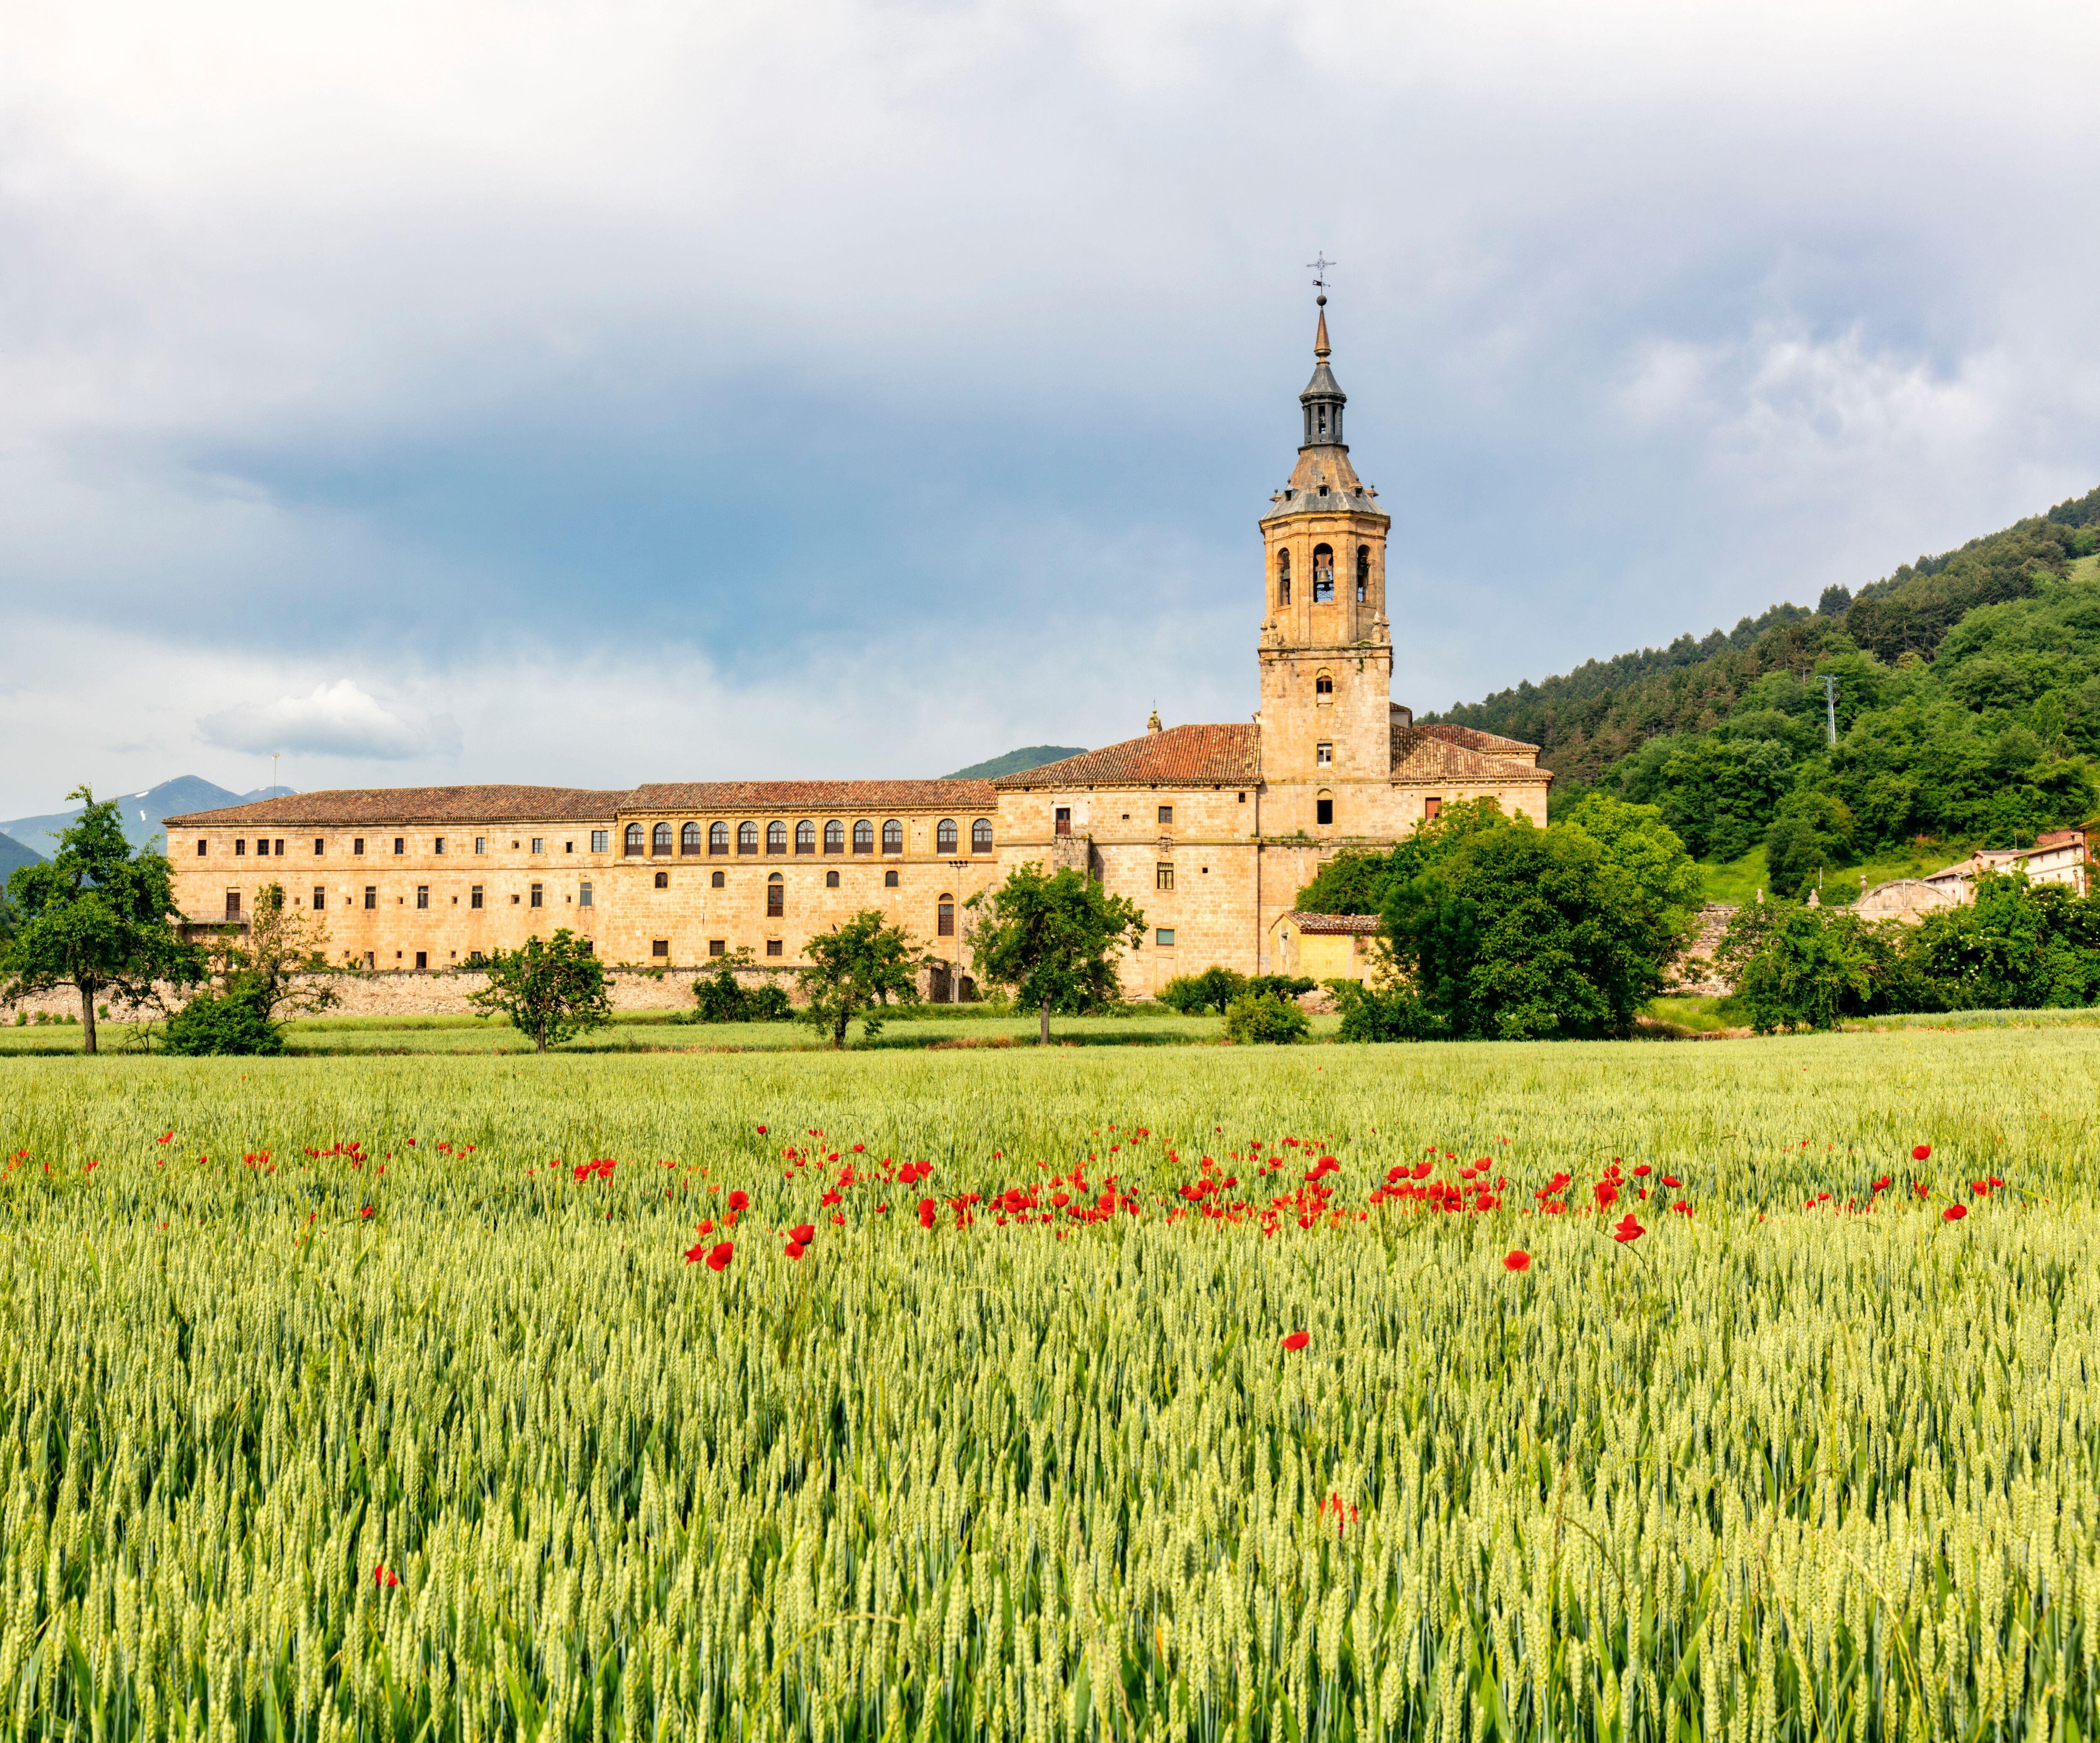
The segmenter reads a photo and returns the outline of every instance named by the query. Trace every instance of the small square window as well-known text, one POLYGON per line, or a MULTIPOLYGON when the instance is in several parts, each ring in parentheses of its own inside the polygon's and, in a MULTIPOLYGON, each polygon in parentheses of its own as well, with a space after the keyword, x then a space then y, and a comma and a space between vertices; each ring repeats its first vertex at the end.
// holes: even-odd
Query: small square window
POLYGON ((602 853, 609 851, 609 842, 610 830, 595 830, 590 833, 590 851, 595 853, 602 853))
POLYGON ((1155 888, 1160 891, 1171 891, 1174 887, 1174 867, 1171 862, 1160 862, 1156 865, 1155 888))
POLYGON ((474 837, 473 851, 475 855, 485 855, 487 852, 487 838, 481 836, 474 837))
POLYGON ((668 959, 669 953, 669 941, 666 940, 655 940, 651 942, 651 952, 652 958, 660 959, 668 959))
POLYGON ((530 852, 535 855, 541 855, 545 852, 545 838, 532 838, 530 852))
POLYGON ((1164 825, 1172 824, 1174 821, 1174 807, 1170 804, 1162 804, 1158 807, 1157 820, 1158 824, 1164 825))
POLYGON ((840 887, 840 874, 836 869, 828 870, 826 875, 826 887, 836 889, 840 887))
POLYGON ((669 886, 669 874, 666 871, 659 870, 654 874, 653 884, 655 889, 667 889, 669 886))
POLYGON ((708 940, 708 951, 709 957, 721 957, 726 954, 726 947, 725 940, 717 939, 708 940))
POLYGON ((1161 948, 1171 948, 1175 945, 1176 937, 1174 928, 1162 928, 1157 929, 1156 941, 1161 948))
POLYGON ((899 888, 900 879, 898 872, 893 869, 885 871, 884 881, 885 888, 899 888))
POLYGON ((1331 767, 1333 763, 1333 747, 1330 742, 1321 742, 1316 746, 1316 765, 1322 768, 1331 767))
POLYGON ((510 900, 513 905, 519 905, 523 898, 518 895, 514 893, 510 896, 510 900))
POLYGON ((564 842, 564 852, 572 853, 575 850, 575 843, 571 840, 564 842))
POLYGON ((781 957, 783 953, 783 941, 777 938, 766 940, 765 949, 765 955, 770 957, 781 957))
POLYGON ((711 887, 719 889, 726 887, 726 875, 722 871, 717 870, 711 874, 711 887))

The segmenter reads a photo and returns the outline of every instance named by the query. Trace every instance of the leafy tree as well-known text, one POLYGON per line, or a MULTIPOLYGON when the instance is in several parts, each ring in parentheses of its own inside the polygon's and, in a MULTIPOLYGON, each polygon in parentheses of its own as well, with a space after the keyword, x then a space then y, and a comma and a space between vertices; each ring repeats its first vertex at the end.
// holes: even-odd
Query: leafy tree
POLYGON ((1914 987, 1929 989, 1931 1009, 2010 1009, 2085 1006, 2100 999, 2100 896, 2079 897, 2060 886, 2032 886, 2023 874, 1987 874, 1977 880, 1972 903, 1929 913, 1911 934, 1904 953, 1914 987))
POLYGON ((1138 947, 1145 926, 1144 914, 1128 899, 1111 894, 1073 868, 1049 874, 1031 862, 1016 868, 997 889, 972 896, 966 905, 983 913, 968 938, 980 981, 1012 988, 1017 1002, 1039 1008, 1041 1044, 1049 1044, 1052 1012, 1082 1013, 1111 1002, 1120 988, 1115 963, 1122 946, 1138 947))
POLYGON ((1389 887, 1384 926, 1392 955, 1437 1032, 1458 1038, 1533 1038, 1622 1036, 1630 1033, 1640 1006, 1660 988, 1667 965, 1686 935, 1680 909, 1654 900, 1626 868, 1608 861, 1603 845, 1585 830, 1568 826, 1539 830, 1521 817, 1470 833, 1419 874, 1389 887))
POLYGON ((1304 1041, 1310 1032, 1310 1020, 1295 1002, 1270 992, 1246 992, 1231 1001, 1224 1014, 1224 1035, 1235 1044, 1289 1044, 1304 1041))
POLYGON ((1313 881, 1299 891, 1294 906, 1305 913, 1371 915, 1382 911, 1388 856, 1358 848, 1342 851, 1321 866, 1313 881))
POLYGON ((865 1041, 880 1033, 888 1004, 912 1005, 920 1001, 916 975, 929 963, 924 953, 915 950, 906 929, 888 927, 880 910, 863 909, 827 932, 811 938, 804 947, 811 964, 797 973, 807 1003, 802 1016, 822 1035, 827 1035, 834 1048, 843 1049, 849 1024, 858 1017, 865 1041))
POLYGON ((8 896, 15 914, 3 962, 7 1001, 70 983, 80 993, 85 1052, 97 1052, 96 1006, 99 998, 139 1004, 152 996, 157 982, 189 983, 197 975, 195 952, 179 939, 171 922, 176 918, 169 861, 160 853, 143 849, 134 854, 125 837, 117 803, 96 801, 85 786, 68 796, 82 801, 83 811, 62 834, 55 853, 45 863, 17 868, 9 877, 8 896))
POLYGON ((272 1056, 285 1053, 282 1026, 272 1020, 262 984, 254 979, 238 979, 225 991, 201 990, 193 996, 168 1020, 161 1041, 164 1051, 180 1056, 226 1055, 272 1056))
POLYGON ((310 1015, 333 1007, 341 1001, 334 984, 340 971, 331 967, 327 958, 328 929, 318 916, 289 906, 282 885, 273 883, 258 890, 246 932, 224 927, 214 935, 203 952, 204 974, 210 994, 223 997, 238 990, 267 1023, 285 1011, 310 1015))
POLYGON ((1849 809, 1833 794, 1810 790, 1791 795, 1767 833, 1765 843, 1767 870, 1774 894, 1788 900, 1799 894, 1823 871, 1849 863, 1853 858, 1854 825, 1849 809))
POLYGON ((1841 1016, 1865 1010, 1875 988, 1875 931, 1852 914, 1776 903, 1747 905, 1737 911, 1716 955, 1717 964, 1734 981, 1737 999, 1758 1032, 1833 1028, 1841 1016))
POLYGON ((1426 1007, 1411 981, 1402 975, 1388 975, 1370 985, 1340 978, 1326 983, 1341 1014, 1339 1039, 1351 1044, 1440 1039, 1443 1031, 1438 1020, 1426 1007))
POLYGON ((486 962, 487 985, 469 997, 477 1009, 504 1014, 515 1028, 532 1037, 538 1053, 587 1030, 609 1026, 611 1014, 609 989, 603 966, 594 954, 590 942, 562 927, 545 943, 535 935, 517 950, 496 952, 486 962))
POLYGON ((1244 991, 1259 996, 1273 996, 1289 1001, 1316 990, 1319 983, 1309 977, 1268 974, 1247 977, 1244 991))

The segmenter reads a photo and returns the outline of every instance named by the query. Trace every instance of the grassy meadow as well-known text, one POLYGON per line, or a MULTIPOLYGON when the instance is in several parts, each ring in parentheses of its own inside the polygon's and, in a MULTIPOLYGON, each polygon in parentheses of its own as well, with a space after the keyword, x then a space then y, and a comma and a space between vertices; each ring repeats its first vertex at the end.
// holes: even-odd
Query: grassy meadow
POLYGON ((2100 1033, 1985 1027, 1683 1045, 1155 1048, 188 1061, 121 1056, 0 1059, 0 1734, 103 1739, 888 1738, 1273 1740, 2085 1737, 2100 1717, 2100 1283, 2093 1268, 2100 1033))

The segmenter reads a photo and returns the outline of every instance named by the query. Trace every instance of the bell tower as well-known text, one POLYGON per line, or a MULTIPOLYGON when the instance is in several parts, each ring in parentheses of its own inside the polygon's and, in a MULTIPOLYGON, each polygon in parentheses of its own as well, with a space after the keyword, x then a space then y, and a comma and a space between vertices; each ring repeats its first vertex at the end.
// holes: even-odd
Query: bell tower
POLYGON ((1259 645, 1262 772, 1279 828, 1329 838, 1370 833, 1383 806, 1351 803, 1349 787, 1375 784, 1382 794, 1390 781, 1392 657, 1385 596, 1385 551, 1391 519, 1355 472, 1343 435, 1346 396, 1331 370, 1324 287, 1319 295, 1312 377, 1300 396, 1303 437, 1291 475, 1260 520, 1265 569, 1264 612, 1259 645))

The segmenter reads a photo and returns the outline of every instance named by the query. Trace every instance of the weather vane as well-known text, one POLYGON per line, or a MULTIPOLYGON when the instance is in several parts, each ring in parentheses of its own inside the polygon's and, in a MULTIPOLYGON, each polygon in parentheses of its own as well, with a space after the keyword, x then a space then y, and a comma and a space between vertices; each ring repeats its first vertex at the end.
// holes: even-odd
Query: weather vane
POLYGON ((1308 263, 1308 269, 1315 272, 1314 284, 1323 297, 1326 288, 1326 272, 1338 263, 1326 259, 1321 249, 1314 262, 1308 263))

